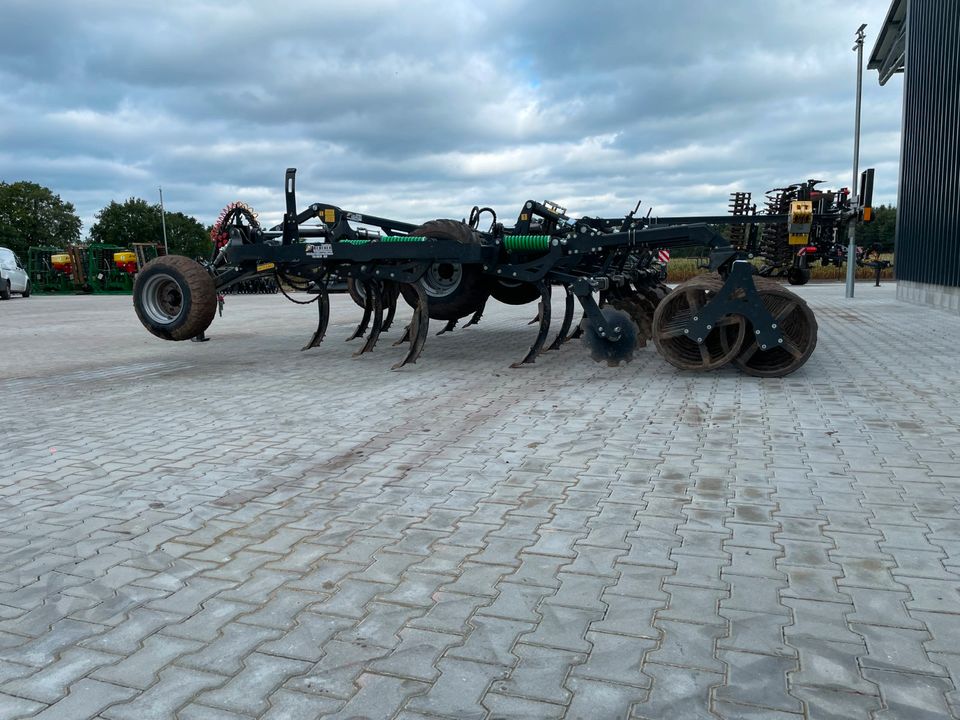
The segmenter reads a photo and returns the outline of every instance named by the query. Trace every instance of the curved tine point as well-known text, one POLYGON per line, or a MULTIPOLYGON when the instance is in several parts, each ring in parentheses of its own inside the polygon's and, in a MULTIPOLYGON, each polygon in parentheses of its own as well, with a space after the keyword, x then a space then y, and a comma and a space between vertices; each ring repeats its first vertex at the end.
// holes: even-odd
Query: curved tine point
POLYGON ((539 318, 539 327, 537 336, 533 344, 524 357, 520 362, 512 364, 511 368, 518 368, 534 362, 536 357, 541 351, 546 340, 549 330, 551 314, 551 286, 541 281, 539 284, 541 296, 539 318))
POLYGON ((485 309, 486 301, 485 299, 484 301, 471 318, 464 326, 464 328, 474 325, 478 324, 480 320, 485 309))
POLYGON ((372 308, 371 296, 366 295, 364 299, 364 310, 362 318, 355 331, 345 340, 348 342, 363 336, 367 329, 371 318, 372 308))
POLYGON ((317 328, 310 340, 300 351, 304 351, 317 346, 321 343, 325 335, 329 320, 329 296, 325 287, 322 287, 317 301, 318 309, 318 323, 317 328))
POLYGON ((415 363, 422 352, 429 330, 429 316, 428 297, 420 284, 413 284, 418 296, 418 302, 408 329, 410 340, 410 348, 404 359, 394 365, 392 369, 399 369, 407 364, 415 363))
POLYGON ((453 319, 448 321, 446 325, 439 331, 435 334, 438 336, 454 330, 457 324, 458 320, 457 319, 453 319))
POLYGON ((383 311, 383 307, 382 296, 379 283, 371 281, 365 284, 366 297, 372 305, 373 316, 369 334, 366 341, 361 349, 353 355, 358 356, 365 353, 371 352, 374 348, 382 331, 383 311))
POLYGON ((400 346, 409 341, 410 337, 410 324, 404 327, 404 331, 400 339, 393 343, 393 346, 400 346))
POLYGON ((568 339, 567 335, 571 325, 575 307, 575 297, 569 287, 565 287, 566 292, 564 314, 562 321, 561 326, 555 339, 547 348, 548 351, 559 349, 564 342, 568 339))

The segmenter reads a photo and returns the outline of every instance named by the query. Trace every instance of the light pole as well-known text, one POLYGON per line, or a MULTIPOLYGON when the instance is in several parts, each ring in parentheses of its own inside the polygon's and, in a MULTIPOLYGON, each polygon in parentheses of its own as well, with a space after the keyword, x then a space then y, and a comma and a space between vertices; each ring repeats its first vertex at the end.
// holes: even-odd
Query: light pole
MULTIPOLYGON (((853 170, 853 179, 851 189, 851 207, 855 211, 859 203, 858 193, 860 131, 861 123, 862 73, 863 48, 866 24, 862 24, 856 32, 856 38, 853 50, 857 52, 857 76, 855 122, 853 170)), ((856 262, 856 227, 857 213, 850 218, 848 225, 848 240, 846 286, 845 297, 854 298, 856 262)))
POLYGON ((162 227, 165 255, 169 254, 168 249, 167 238, 165 226, 165 214, 162 191, 162 186, 158 186, 160 198, 161 214, 162 227))

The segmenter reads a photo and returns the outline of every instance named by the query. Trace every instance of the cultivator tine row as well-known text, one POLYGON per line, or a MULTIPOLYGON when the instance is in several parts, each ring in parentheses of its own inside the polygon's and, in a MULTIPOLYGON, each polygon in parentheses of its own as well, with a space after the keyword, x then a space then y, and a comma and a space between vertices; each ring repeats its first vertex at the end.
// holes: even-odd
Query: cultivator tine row
POLYGON ((304 349, 317 347, 326 334, 330 312, 329 292, 347 291, 363 313, 347 341, 366 338, 354 356, 369 354, 394 323, 400 295, 412 309, 412 316, 396 344, 408 346, 396 369, 419 360, 433 318, 444 323, 437 336, 478 324, 491 297, 510 306, 538 302, 536 338, 515 368, 533 364, 539 355, 579 338, 595 361, 614 366, 627 362, 651 340, 666 361, 683 370, 712 370, 731 364, 752 375, 778 378, 801 368, 816 347, 817 323, 805 301, 771 280, 756 276, 749 259, 758 255, 783 263, 791 250, 781 235, 789 230, 789 244, 826 241, 852 219, 847 194, 818 193, 815 180, 768 193, 766 213, 758 215, 748 192, 732 196, 729 216, 691 219, 635 217, 636 210, 621 218, 571 217, 557 204, 527 201, 512 227, 493 219, 488 231, 478 231, 477 224, 439 219, 416 225, 317 203, 297 212, 294 171, 289 170, 285 183, 286 211, 281 224, 264 231, 248 206, 232 204, 214 227, 215 255, 204 265, 176 255, 154 259, 139 272, 133 301, 143 324, 158 337, 180 341, 200 335, 214 318, 217 293, 233 286, 275 276, 282 294, 295 301, 286 288, 317 293, 318 326, 304 349), (671 248, 705 248, 709 272, 670 289, 663 283, 671 248), (552 287, 564 290, 563 318, 550 344, 552 287), (713 224, 735 225, 735 244, 712 229, 713 224), (579 323, 573 323, 578 302, 583 311, 579 323))

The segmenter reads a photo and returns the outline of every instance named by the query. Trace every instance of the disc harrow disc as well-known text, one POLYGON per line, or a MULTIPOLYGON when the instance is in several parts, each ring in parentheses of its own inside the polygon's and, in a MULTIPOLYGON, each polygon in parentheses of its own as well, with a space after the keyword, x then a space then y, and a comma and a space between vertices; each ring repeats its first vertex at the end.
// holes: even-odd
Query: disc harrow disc
POLYGON ((679 368, 689 370, 709 370, 719 368, 734 360, 742 349, 746 336, 746 322, 741 315, 729 315, 721 318, 700 342, 686 334, 685 329, 698 310, 706 305, 720 289, 723 283, 718 277, 704 276, 682 283, 667 296, 657 307, 653 321, 653 339, 661 355, 670 363, 679 368))
POLYGON ((627 312, 609 307, 604 307, 602 311, 605 323, 605 332, 602 336, 588 318, 584 319, 581 325, 583 329, 582 340, 590 351, 591 357, 595 362, 605 362, 611 367, 617 367, 621 362, 628 363, 633 359, 633 354, 638 345, 639 330, 627 312), (611 332, 619 337, 615 340, 610 340, 611 332))
POLYGON ((748 333, 748 338, 735 361, 736 365, 747 374, 759 377, 783 377, 795 371, 805 364, 816 347, 818 326, 813 312, 802 298, 775 282, 767 281, 757 285, 759 294, 765 306, 774 318, 783 336, 783 343, 771 348, 760 348, 751 327, 748 333))

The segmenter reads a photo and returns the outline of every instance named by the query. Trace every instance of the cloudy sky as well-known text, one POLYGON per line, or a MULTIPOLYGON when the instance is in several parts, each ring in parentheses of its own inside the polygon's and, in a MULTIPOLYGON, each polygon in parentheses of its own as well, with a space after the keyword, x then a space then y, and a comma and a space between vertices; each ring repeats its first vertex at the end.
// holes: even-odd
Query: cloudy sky
MULTIPOLYGON (((269 221, 280 218, 283 169, 297 166, 300 204, 318 200, 413 221, 464 216, 474 204, 491 205, 510 218, 527 198, 556 200, 576 214, 622 214, 640 199, 658 215, 725 211, 730 190, 762 191, 813 176, 838 186, 850 184, 855 77, 854 30, 866 21, 870 53, 889 0, 591 0, 164 0, 3 0, 0 40, 0 181, 30 180, 46 185, 77 206, 87 231, 99 207, 134 195, 155 201, 161 184, 167 209, 183 211, 209 224, 232 199, 247 200, 269 221)), ((902 81, 899 75, 881 89, 873 71, 865 75, 862 166, 877 166, 877 201, 895 201, 902 81)))

